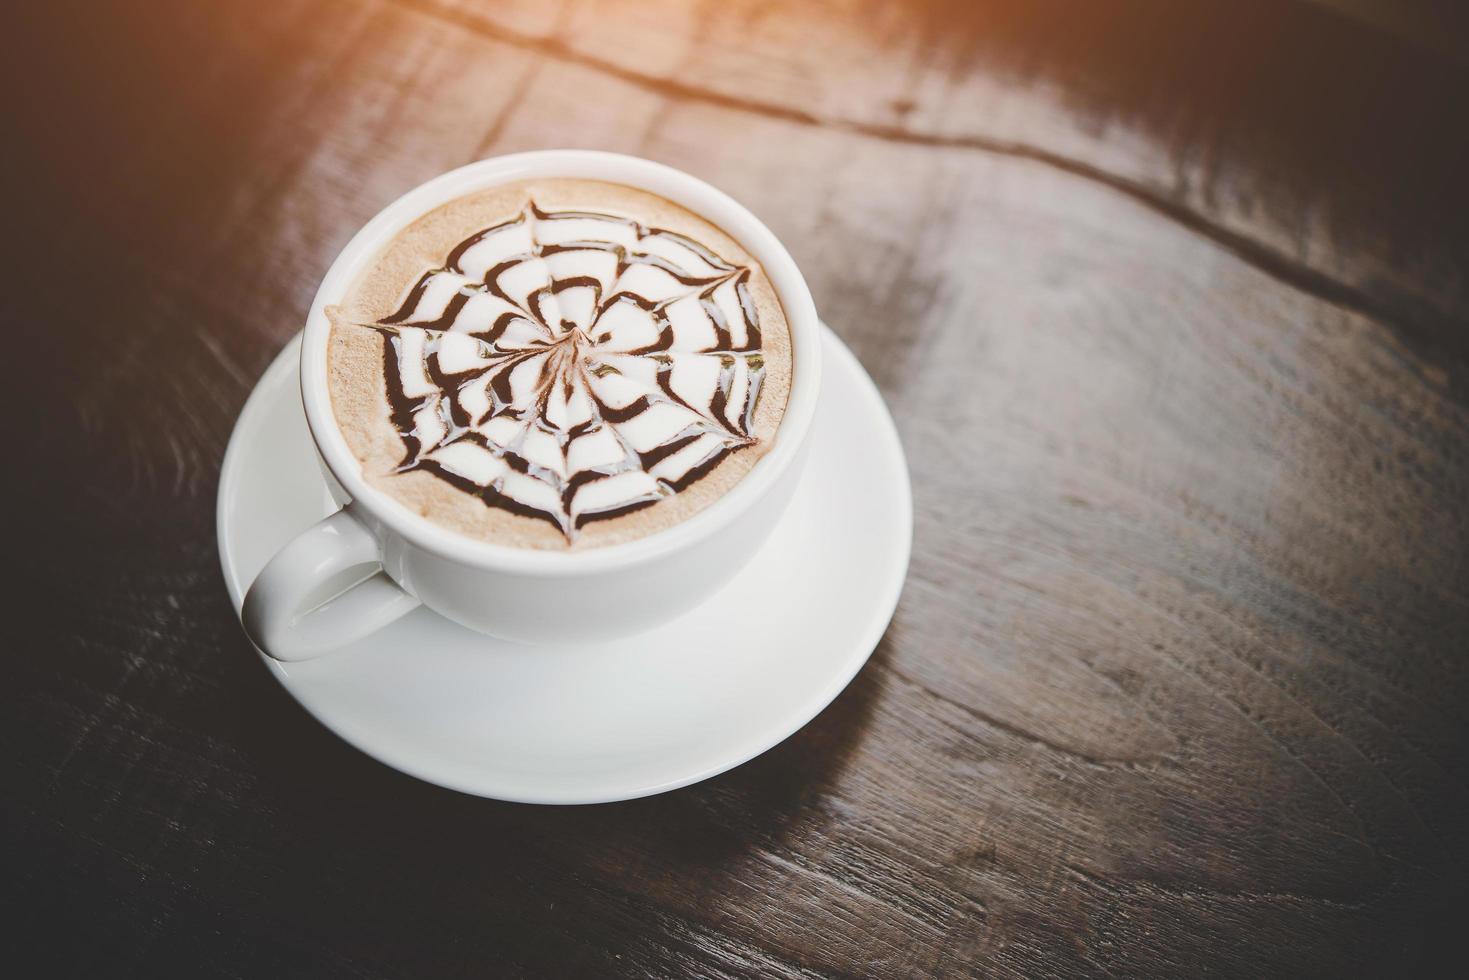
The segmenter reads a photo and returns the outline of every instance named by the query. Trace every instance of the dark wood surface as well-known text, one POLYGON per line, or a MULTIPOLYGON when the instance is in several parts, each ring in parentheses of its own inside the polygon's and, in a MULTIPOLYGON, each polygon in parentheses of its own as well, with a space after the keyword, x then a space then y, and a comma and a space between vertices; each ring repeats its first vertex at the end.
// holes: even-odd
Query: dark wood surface
POLYGON ((0 696, 1 959, 20 976, 236 977, 1412 974, 1459 948, 1469 850, 1469 148, 1466 67, 1451 36, 1315 4, 1277 2, 921 3, 624 0, 616 3, 232 2, 32 8, 8 31, 6 373, 11 634, 0 696), (719 184, 758 212, 794 251, 825 317, 864 361, 890 402, 908 451, 917 503, 913 565, 896 618, 869 665, 828 711, 768 755, 700 786, 629 804, 555 810, 483 801, 416 782, 357 754, 309 719, 260 667, 234 619, 219 573, 212 518, 219 463, 234 419, 259 373, 299 326, 321 273, 363 220, 421 179, 487 154, 553 146, 605 147, 660 159, 719 184))

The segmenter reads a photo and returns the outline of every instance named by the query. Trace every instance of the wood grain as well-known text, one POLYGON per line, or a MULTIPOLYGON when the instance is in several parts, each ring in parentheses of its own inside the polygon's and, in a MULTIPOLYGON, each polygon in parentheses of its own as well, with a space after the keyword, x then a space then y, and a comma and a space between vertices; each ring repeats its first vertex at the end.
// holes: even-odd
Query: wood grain
POLYGON ((23 355, 7 389, 17 620, 0 730, 3 909, 20 975, 342 976, 1321 975, 1412 973, 1452 944, 1469 852, 1469 567, 1469 312, 1462 62, 1316 5, 1115 0, 1099 4, 440 3, 300 1, 28 13, 6 88, 15 93, 13 262, 0 307, 23 355), (235 416, 259 373, 297 328, 323 270, 363 220, 412 184, 478 156, 548 146, 587 146, 649 155, 711 180, 750 205, 788 243, 829 321, 876 377, 897 418, 913 472, 917 526, 912 570, 893 626, 849 691, 807 728, 762 758, 698 787, 630 804, 559 810, 490 803, 420 784, 358 755, 307 718, 254 661, 219 580, 212 514, 219 462, 235 416))

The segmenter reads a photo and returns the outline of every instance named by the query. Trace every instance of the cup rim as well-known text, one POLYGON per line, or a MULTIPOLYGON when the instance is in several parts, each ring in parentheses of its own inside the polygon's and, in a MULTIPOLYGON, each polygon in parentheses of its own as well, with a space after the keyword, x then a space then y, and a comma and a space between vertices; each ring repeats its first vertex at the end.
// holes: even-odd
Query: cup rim
POLYGON ((760 500, 798 456, 814 418, 821 368, 820 325, 807 284, 791 256, 774 234, 746 208, 712 185, 667 165, 628 155, 588 150, 542 150, 487 158, 452 170, 415 187, 385 207, 356 233, 329 267, 314 298, 303 333, 299 377, 308 426, 323 461, 355 505, 414 546, 439 557, 469 566, 536 575, 570 575, 653 562, 712 537, 760 500), (679 523, 634 540, 581 551, 553 551, 514 547, 470 538, 442 527, 417 514, 389 494, 370 486, 336 422, 329 399, 327 346, 331 325, 324 309, 341 298, 358 275, 394 234, 443 203, 474 191, 519 180, 557 177, 602 180, 651 192, 699 214, 741 244, 762 265, 785 312, 792 344, 792 375, 787 404, 769 450, 723 496, 679 523))

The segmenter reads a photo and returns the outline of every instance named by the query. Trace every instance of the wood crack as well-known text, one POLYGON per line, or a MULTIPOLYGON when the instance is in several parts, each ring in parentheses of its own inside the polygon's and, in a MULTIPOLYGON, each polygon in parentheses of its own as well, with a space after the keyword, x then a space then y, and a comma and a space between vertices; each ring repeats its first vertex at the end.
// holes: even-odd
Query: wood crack
POLYGON ((1424 308, 1406 309, 1368 291, 1334 277, 1259 240, 1225 226, 1150 185, 1037 146, 975 134, 949 136, 917 132, 904 127, 827 117, 770 101, 737 96, 666 77, 640 72, 579 50, 557 37, 532 35, 491 22, 485 17, 445 10, 432 0, 391 0, 399 6, 461 28, 490 40, 527 50, 555 60, 593 70, 663 96, 706 104, 800 125, 845 132, 891 143, 975 151, 1035 162, 1107 187, 1125 196, 1210 242, 1261 272, 1293 288, 1338 307, 1378 321, 1407 328, 1420 340, 1429 340, 1433 333, 1456 333, 1460 324, 1452 317, 1424 308))

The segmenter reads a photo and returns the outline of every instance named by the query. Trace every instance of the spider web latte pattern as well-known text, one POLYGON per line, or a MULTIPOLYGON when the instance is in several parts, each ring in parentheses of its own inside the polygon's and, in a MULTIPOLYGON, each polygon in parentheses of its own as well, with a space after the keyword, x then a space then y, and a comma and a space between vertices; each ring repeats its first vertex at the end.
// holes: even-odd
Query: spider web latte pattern
POLYGON ((441 267, 424 272, 394 314, 368 325, 382 334, 385 378, 391 420, 406 450, 396 472, 426 471, 495 508, 550 522, 571 542, 584 525, 646 508, 693 485, 730 454, 757 443, 751 430, 765 372, 757 310, 748 292, 749 269, 729 263, 707 247, 687 237, 618 216, 586 211, 542 211, 532 201, 518 216, 472 235, 452 250, 441 267))

